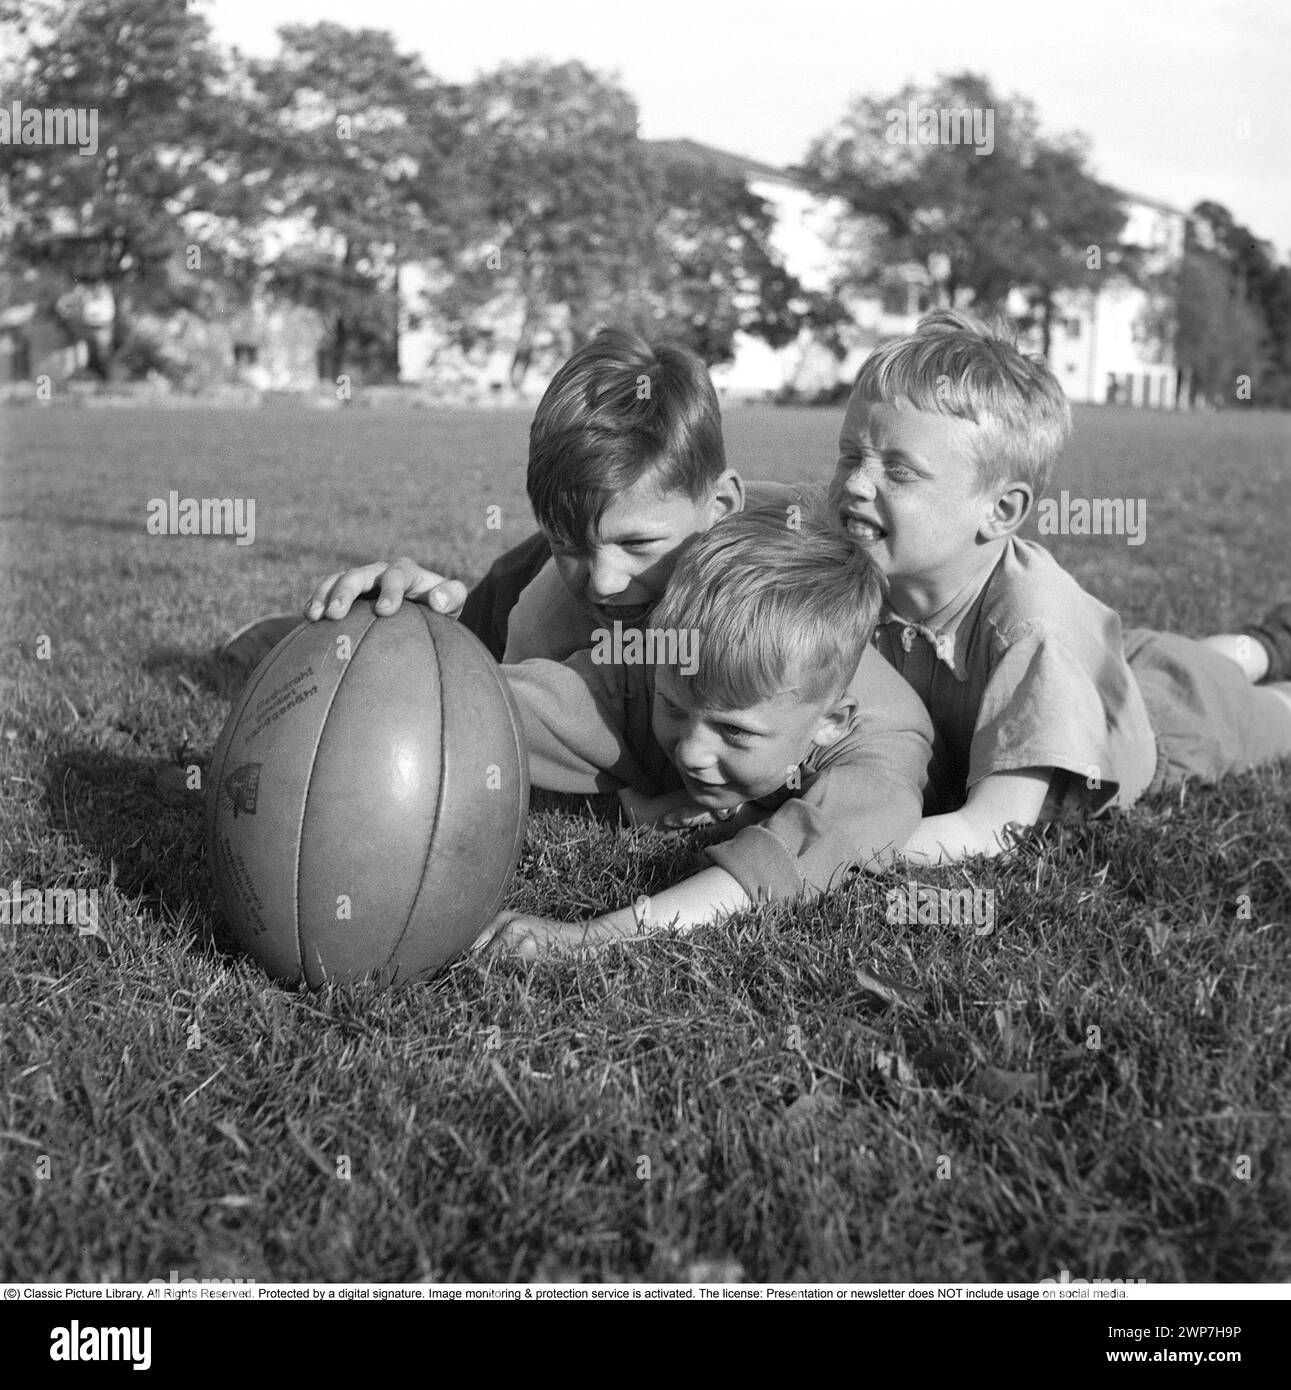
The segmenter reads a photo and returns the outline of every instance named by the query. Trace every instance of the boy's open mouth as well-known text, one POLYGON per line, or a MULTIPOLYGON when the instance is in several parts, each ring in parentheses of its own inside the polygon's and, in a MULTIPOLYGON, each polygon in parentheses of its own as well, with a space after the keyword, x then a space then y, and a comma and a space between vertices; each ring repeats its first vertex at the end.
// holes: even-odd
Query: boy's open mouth
POLYGON ((654 608, 654 603, 619 604, 599 604, 594 606, 598 614, 607 622, 612 623, 617 620, 626 627, 634 627, 643 625, 654 608))
POLYGON ((719 782, 701 781, 687 773, 681 772, 683 782, 688 792, 698 799, 719 795, 729 789, 729 784, 725 782, 719 782))
POLYGON ((887 536, 888 531, 872 519, 847 509, 842 509, 840 515, 844 528, 853 539, 865 541, 877 541, 887 536))

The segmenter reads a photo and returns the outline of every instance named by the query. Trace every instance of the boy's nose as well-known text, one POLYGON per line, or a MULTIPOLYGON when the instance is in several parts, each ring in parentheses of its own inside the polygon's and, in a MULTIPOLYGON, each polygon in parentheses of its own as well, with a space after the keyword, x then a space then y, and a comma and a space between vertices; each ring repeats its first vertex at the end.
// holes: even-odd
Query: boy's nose
POLYGON ((620 567, 607 560, 595 558, 589 564, 586 583, 587 595, 593 602, 603 602, 622 592, 627 587, 629 580, 620 567))
POLYGON ((844 476, 842 483, 842 491, 845 496, 868 501, 874 498, 877 490, 874 478, 860 466, 854 468, 844 476))
POLYGON ((682 770, 693 775, 701 773, 715 765, 716 757, 711 740, 705 737, 704 730, 689 726, 680 736, 673 750, 673 761, 682 770))

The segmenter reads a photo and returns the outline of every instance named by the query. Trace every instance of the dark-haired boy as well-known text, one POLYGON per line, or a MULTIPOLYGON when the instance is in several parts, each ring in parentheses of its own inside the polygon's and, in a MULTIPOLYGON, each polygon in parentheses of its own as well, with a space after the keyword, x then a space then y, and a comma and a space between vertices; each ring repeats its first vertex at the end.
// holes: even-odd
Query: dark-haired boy
MULTIPOLYGON (((424 602, 441 612, 459 616, 499 660, 516 661, 538 656, 559 660, 590 645, 592 632, 614 622, 640 624, 660 595, 685 543, 746 506, 745 483, 726 461, 718 399, 706 367, 694 353, 677 344, 649 343, 633 334, 607 328, 571 356, 558 371, 539 402, 530 430, 526 487, 541 532, 500 557, 474 591, 407 558, 329 575, 317 585, 305 610, 308 619, 342 616, 360 594, 379 589, 378 612, 392 611, 401 598, 424 602)), ((751 504, 796 503, 798 490, 781 484, 750 483, 746 496, 751 504)))

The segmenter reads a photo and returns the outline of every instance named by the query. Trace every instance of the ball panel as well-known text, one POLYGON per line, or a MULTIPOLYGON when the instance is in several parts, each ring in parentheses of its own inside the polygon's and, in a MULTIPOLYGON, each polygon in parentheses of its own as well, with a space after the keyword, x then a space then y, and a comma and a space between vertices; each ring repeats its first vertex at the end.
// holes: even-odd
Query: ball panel
POLYGON ((277 979, 296 984, 302 975, 297 913, 297 863, 308 788, 327 711, 346 672, 347 663, 337 657, 339 637, 357 646, 376 615, 359 609, 337 623, 300 627, 280 644, 256 672, 227 723, 212 771, 209 852, 219 898, 235 938, 277 979))
POLYGON ((298 901, 304 972, 311 987, 328 978, 354 978, 386 967, 407 927, 417 895, 427 844, 436 836, 441 794, 441 679, 434 643, 414 606, 406 603, 395 614, 374 621, 350 657, 348 669, 332 703, 309 784, 300 854, 298 901))
POLYGON ((509 885, 523 844, 529 793, 527 757, 511 692, 487 649, 466 629, 423 608, 421 612, 434 642, 445 696, 442 713, 443 772, 439 819, 427 845, 421 886, 413 916, 393 960, 401 977, 431 973, 468 948, 497 911, 509 885))
POLYGON ((237 941, 276 978, 292 984, 373 975, 388 982, 433 973, 466 948, 496 912, 519 859, 527 816, 528 768, 519 718, 509 689, 487 650, 466 629, 420 605, 405 605, 392 617, 377 619, 370 603, 363 600, 342 620, 301 626, 269 655, 237 700, 215 750, 208 787, 208 853, 218 897, 237 941))

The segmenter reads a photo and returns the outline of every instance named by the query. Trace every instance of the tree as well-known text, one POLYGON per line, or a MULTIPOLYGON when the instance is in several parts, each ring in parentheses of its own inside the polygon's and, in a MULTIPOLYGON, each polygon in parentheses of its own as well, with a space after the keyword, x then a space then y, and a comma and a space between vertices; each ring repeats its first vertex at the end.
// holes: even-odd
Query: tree
POLYGON ((1018 181, 1025 194, 1016 203, 1013 210, 1020 226, 1015 248, 1015 284, 1026 294, 1030 308, 1030 321, 1040 328, 1043 357, 1048 358, 1058 292, 1101 287, 1111 272, 1138 282, 1144 273, 1143 256, 1139 250, 1125 245, 1120 240, 1127 218, 1116 192, 1091 178, 1085 170, 1088 152, 1085 142, 1071 137, 1052 141, 1038 140, 1029 163, 1020 172, 1018 181))
POLYGON ((458 111, 465 148, 465 165, 479 215, 477 231, 454 258, 450 278, 434 306, 462 344, 468 345, 507 312, 514 320, 510 373, 512 386, 520 386, 539 350, 565 354, 647 289, 655 204, 652 175, 638 138, 636 106, 625 92, 578 63, 529 62, 484 75, 462 91, 458 111))
POLYGON ((1172 345, 1176 365, 1186 381, 1185 399, 1189 405, 1202 401, 1219 406, 1234 400, 1239 377, 1250 377, 1254 395, 1259 383, 1259 364, 1263 356, 1263 324, 1220 256, 1193 246, 1187 250, 1181 263, 1157 278, 1147 325, 1153 334, 1172 345))
POLYGON ((892 97, 856 99, 838 126, 810 146, 803 170, 818 192, 843 199, 855 218, 871 221, 880 231, 877 252, 853 264, 849 278, 854 285, 873 286, 886 264, 914 263, 924 267, 943 304, 971 303, 980 313, 998 311, 1013 288, 1028 288, 1046 334, 1056 292, 1091 283, 1091 278, 1126 265, 1116 239, 1125 219, 1115 194, 1087 174, 1085 148, 1076 138, 1043 139, 1033 103, 1022 99, 1000 100, 983 76, 967 72, 941 79, 931 90, 909 85, 892 97), (1090 268, 1089 246, 1100 246, 1099 269, 1090 268))
POLYGON ((326 374, 336 378, 356 365, 388 376, 398 371, 398 267, 403 261, 441 256, 451 242, 466 202, 455 162, 459 143, 451 111, 450 90, 432 80, 415 55, 401 53, 388 33, 325 22, 280 29, 281 53, 251 66, 255 114, 240 145, 244 187, 254 191, 257 214, 269 227, 278 249, 269 258, 269 287, 318 312, 328 329, 326 374))
POLYGON ((649 304, 640 306, 650 333, 686 343, 710 365, 732 360, 739 331, 779 348, 794 342, 805 328, 833 342, 844 311, 834 298, 807 291, 787 269, 773 245, 774 211, 750 189, 742 172, 718 169, 702 148, 664 142, 647 148, 656 174, 659 211, 655 219, 657 239, 649 304))
POLYGON ((1258 360, 1258 381, 1253 398, 1255 404, 1291 408, 1291 267, 1279 264, 1271 245, 1237 222, 1226 207, 1206 200, 1194 208, 1188 232, 1187 249, 1198 256, 1211 256, 1225 267, 1243 301, 1260 318, 1264 340, 1258 360))
POLYGON ((225 68, 213 47, 205 19, 170 0, 73 0, 65 5, 32 3, 9 20, 19 46, 4 75, 6 100, 12 93, 25 111, 78 110, 85 114, 84 143, 11 143, 0 145, 0 169, 15 264, 25 268, 24 289, 73 341, 88 342, 91 367, 106 379, 121 374, 130 356, 147 358, 133 338, 136 313, 200 307, 206 304, 222 257, 225 231, 217 210, 226 176, 229 136, 240 118, 225 68), (99 332, 88 314, 87 299, 105 294, 109 305, 107 332, 99 332))

